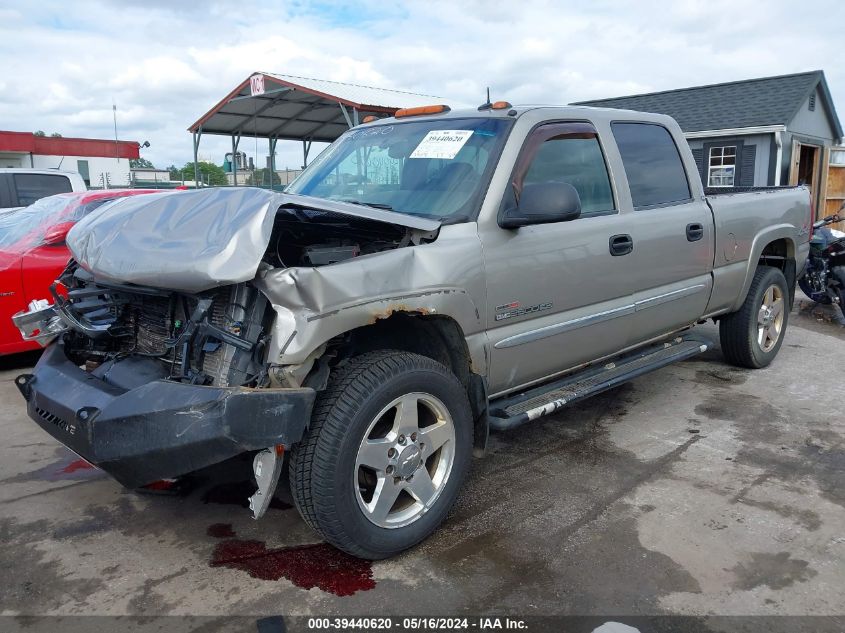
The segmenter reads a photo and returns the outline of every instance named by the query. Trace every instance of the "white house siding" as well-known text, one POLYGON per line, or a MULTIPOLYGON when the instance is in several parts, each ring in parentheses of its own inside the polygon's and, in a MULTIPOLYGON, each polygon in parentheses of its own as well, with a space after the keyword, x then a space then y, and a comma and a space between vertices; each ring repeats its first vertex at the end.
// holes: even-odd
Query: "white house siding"
MULTIPOLYGON (((70 171, 78 171, 79 161, 87 161, 88 165, 91 188, 110 187, 125 187, 129 185, 130 171, 129 159, 123 158, 94 157, 86 156, 49 156, 48 155, 32 155, 32 167, 38 169, 51 169, 59 168, 70 171)), ((23 167, 29 167, 28 155, 25 155, 23 167)))

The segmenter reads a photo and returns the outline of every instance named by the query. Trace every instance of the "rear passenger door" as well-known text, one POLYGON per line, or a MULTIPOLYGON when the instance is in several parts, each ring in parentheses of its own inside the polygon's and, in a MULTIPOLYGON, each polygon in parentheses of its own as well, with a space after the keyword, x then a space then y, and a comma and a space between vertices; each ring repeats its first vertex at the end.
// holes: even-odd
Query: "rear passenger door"
POLYGON ((636 274, 631 287, 635 309, 631 322, 629 345, 634 345, 694 323, 705 311, 712 287, 712 271, 714 243, 712 211, 703 199, 694 199, 687 172, 675 140, 667 128, 660 124, 620 121, 610 124, 621 157, 634 210, 626 215, 625 237, 630 240, 631 250, 624 258, 636 274))

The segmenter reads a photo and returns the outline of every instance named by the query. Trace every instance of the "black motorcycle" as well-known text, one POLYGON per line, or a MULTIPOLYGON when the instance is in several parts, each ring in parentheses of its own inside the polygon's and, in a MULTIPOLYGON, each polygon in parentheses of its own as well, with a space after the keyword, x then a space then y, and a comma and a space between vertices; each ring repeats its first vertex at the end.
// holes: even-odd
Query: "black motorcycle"
MULTIPOLYGON (((834 214, 814 223, 808 262, 804 273, 798 281, 799 287, 815 303, 837 305, 845 318, 845 237, 836 237, 828 226, 844 219, 838 214, 834 214)), ((845 207, 844 203, 840 213, 845 207)))

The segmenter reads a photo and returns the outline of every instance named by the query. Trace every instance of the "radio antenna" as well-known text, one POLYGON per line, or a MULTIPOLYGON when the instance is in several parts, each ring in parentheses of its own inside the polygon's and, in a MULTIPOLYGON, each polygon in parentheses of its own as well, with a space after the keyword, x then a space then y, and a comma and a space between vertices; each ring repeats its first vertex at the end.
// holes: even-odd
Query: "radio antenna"
POLYGON ((490 109, 492 105, 490 98, 490 90, 489 85, 486 89, 486 102, 479 106, 477 110, 481 111, 490 109))

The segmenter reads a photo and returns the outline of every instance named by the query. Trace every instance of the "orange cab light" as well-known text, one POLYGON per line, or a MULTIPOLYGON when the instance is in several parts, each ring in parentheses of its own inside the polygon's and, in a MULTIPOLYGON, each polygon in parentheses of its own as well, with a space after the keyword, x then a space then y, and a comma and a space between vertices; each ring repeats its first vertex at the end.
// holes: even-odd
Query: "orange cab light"
POLYGON ((424 106, 409 108, 405 108, 397 110, 394 115, 395 118, 400 118, 405 117, 448 112, 450 111, 450 107, 446 105, 430 105, 428 106, 424 106))
POLYGON ((378 118, 377 116, 373 115, 367 115, 362 119, 362 123, 369 123, 377 120, 378 118))
POLYGON ((494 110, 504 109, 508 109, 512 107, 510 103, 506 101, 498 101, 493 103, 490 107, 494 110))

